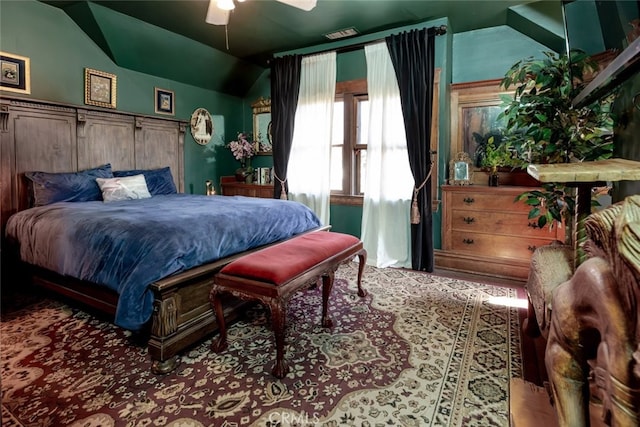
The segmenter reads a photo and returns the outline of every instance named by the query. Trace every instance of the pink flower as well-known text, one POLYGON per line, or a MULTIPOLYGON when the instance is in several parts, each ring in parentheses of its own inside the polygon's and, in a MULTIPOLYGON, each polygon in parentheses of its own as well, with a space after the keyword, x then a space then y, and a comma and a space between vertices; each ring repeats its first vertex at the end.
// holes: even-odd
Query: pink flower
POLYGON ((242 132, 237 135, 237 140, 232 141, 227 145, 230 149, 235 159, 240 160, 248 159, 255 155, 256 142, 251 140, 251 135, 247 133, 242 132))

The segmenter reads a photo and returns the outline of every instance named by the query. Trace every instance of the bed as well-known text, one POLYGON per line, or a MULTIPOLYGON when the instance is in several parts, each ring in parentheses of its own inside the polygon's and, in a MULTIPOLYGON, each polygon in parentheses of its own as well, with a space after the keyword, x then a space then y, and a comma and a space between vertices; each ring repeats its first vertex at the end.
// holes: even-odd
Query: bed
MULTIPOLYGON (((213 273, 234 259, 246 253, 301 233, 323 229, 313 214, 301 205, 286 201, 237 197, 184 195, 183 162, 185 122, 174 120, 16 98, 2 98, 0 102, 1 174, 0 204, 2 217, 3 265, 15 266, 14 259, 19 259, 32 282, 112 315, 115 323, 128 329, 145 332, 153 372, 165 373, 175 369, 179 353, 218 330, 208 299, 213 273), (157 194, 139 199, 106 202, 93 200, 55 201, 34 208, 32 172, 73 173, 104 169, 107 165, 114 171, 140 172, 170 170, 176 194, 157 194), (118 273, 108 259, 120 259, 125 247, 134 248, 138 257, 118 273), (116 225, 121 223, 134 237, 128 244, 115 244, 123 233, 116 225), (57 230, 51 235, 33 233, 35 228, 57 230), (111 253, 99 252, 103 247, 111 247, 111 253), (42 256, 42 247, 52 248, 42 256), (39 242, 43 239, 49 242, 44 247, 39 242)), ((236 317, 243 303, 229 300, 225 308, 230 318, 236 317)))

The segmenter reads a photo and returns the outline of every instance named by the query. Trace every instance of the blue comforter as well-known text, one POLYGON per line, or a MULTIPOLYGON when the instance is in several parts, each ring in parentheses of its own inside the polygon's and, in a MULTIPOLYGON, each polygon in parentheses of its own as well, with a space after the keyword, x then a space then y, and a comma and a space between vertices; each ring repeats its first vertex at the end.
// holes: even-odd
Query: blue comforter
POLYGON ((6 232, 8 238, 19 242, 21 260, 65 275, 107 286, 120 294, 114 323, 126 329, 138 330, 151 318, 153 295, 147 285, 166 276, 243 251, 290 237, 322 225, 316 215, 307 206, 291 201, 259 198, 173 194, 144 199, 105 203, 100 201, 80 202, 61 202, 33 208, 14 214, 7 223, 6 232))

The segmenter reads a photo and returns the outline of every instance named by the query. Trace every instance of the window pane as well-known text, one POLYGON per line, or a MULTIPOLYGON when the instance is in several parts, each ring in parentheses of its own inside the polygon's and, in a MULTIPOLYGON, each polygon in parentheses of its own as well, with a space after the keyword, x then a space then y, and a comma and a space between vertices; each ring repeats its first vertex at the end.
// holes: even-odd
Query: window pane
POLYGON ((343 191, 342 185, 343 175, 342 152, 342 146, 337 147, 333 146, 331 152, 331 171, 330 190, 335 191, 343 191))
POLYGON ((367 149, 361 149, 358 156, 359 162, 359 186, 358 190, 359 194, 363 194, 364 192, 366 181, 365 182, 367 159, 367 149))
POLYGON ((369 103, 368 99, 362 98, 357 99, 357 135, 358 155, 356 161, 358 162, 356 171, 357 175, 357 185, 356 194, 364 194, 365 182, 367 159, 366 143, 368 143, 369 121, 369 103))
POLYGON ((359 99, 357 106, 357 139, 356 144, 367 144, 368 140, 369 122, 369 101, 366 99, 359 99))
POLYGON ((342 100, 334 101, 333 124, 332 145, 342 145, 344 142, 344 103, 342 100))
POLYGON ((332 139, 331 160, 330 190, 343 192, 343 162, 344 126, 344 102, 341 100, 334 102, 332 139))

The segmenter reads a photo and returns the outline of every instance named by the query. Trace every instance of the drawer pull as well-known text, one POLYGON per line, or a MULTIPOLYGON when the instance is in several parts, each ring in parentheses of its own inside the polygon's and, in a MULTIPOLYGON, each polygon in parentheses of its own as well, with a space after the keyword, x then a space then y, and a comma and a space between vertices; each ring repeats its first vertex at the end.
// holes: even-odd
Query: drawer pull
POLYGON ((530 252, 534 252, 537 248, 537 247, 533 245, 529 245, 528 248, 528 249, 530 252))
POLYGON ((463 220, 465 223, 470 224, 474 222, 475 220, 475 218, 473 217, 464 217, 463 220))
POLYGON ((463 240, 463 244, 464 243, 469 245, 474 243, 474 240, 472 239, 464 238, 463 240))
POLYGON ((539 227, 537 223, 538 222, 529 222, 527 226, 535 229, 539 227))
POLYGON ((474 198, 470 197, 465 197, 463 200, 465 203, 470 204, 474 203, 474 198))

